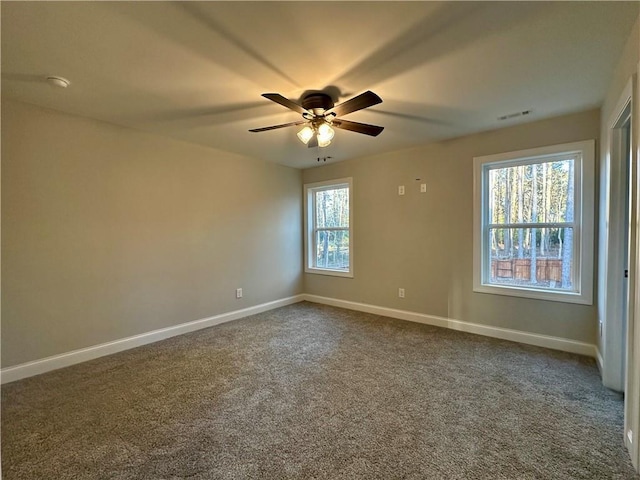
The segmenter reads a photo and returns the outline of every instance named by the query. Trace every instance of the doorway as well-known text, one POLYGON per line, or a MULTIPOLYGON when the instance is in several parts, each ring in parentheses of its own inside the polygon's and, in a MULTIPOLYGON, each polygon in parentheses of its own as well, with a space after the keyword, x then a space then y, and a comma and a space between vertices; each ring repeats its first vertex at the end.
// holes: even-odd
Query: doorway
POLYGON ((609 146, 603 176, 603 192, 601 216, 600 220, 601 224, 600 253, 599 296, 600 344, 602 359, 602 376, 604 385, 614 390, 624 392, 625 383, 629 314, 629 263, 632 259, 630 250, 631 196, 630 182, 631 174, 631 92, 629 84, 628 94, 623 96, 609 122, 609 146))
POLYGON ((631 212, 631 190, 630 186, 631 176, 631 104, 628 103, 616 127, 619 146, 618 154, 620 159, 622 187, 621 196, 624 209, 622 231, 623 254, 622 263, 623 275, 621 296, 620 300, 622 305, 621 312, 622 328, 621 349, 622 373, 623 379, 626 379, 628 342, 630 295, 629 285, 630 261, 630 254, 631 212))

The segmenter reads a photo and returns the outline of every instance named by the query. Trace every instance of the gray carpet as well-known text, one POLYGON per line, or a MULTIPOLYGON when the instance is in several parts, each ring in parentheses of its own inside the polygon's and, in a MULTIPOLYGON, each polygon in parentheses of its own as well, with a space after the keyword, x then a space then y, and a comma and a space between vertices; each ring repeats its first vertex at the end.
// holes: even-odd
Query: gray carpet
POLYGON ((602 387, 594 361, 584 357, 330 307, 301 303, 2 386, 2 470, 5 479, 482 479, 637 479, 622 442, 623 405, 621 396, 602 387))

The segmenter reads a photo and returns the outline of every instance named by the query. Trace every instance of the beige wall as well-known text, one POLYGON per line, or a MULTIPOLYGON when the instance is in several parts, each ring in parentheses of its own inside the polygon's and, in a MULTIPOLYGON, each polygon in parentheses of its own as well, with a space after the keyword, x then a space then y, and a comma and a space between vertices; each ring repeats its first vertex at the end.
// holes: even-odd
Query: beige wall
MULTIPOLYGON (((640 58, 640 15, 635 24, 613 72, 609 86, 601 112, 601 141, 600 155, 601 177, 606 183, 605 168, 609 147, 610 121, 619 100, 631 77, 635 74, 640 58)), ((604 296, 606 292, 601 287, 600 291, 601 299, 599 307, 600 311, 599 316, 602 322, 606 323, 605 301, 604 296)), ((602 189, 601 207, 602 211, 601 218, 606 222, 606 200, 604 196, 606 192, 602 189)), ((598 337, 598 349, 604 353, 605 349, 603 338, 598 337)), ((599 259, 600 263, 600 270, 604 272, 605 256, 601 255, 599 259)), ((604 241, 603 235, 607 232, 601 225, 600 232, 600 242, 604 241)), ((618 182, 614 179, 613 183, 618 186, 618 182)))
POLYGON ((638 16, 626 43, 624 49, 620 53, 620 57, 612 74, 608 89, 602 109, 602 122, 604 126, 613 110, 618 99, 629 79, 636 71, 640 55, 640 16, 638 16))
POLYGON ((304 277, 306 293, 434 315, 465 321, 567 338, 592 343, 596 342, 596 308, 588 306, 476 293, 472 292, 473 157, 568 142, 598 138, 600 123, 599 110, 585 112, 432 144, 422 147, 343 162, 305 170, 302 177, 305 183, 352 176, 354 185, 354 279, 308 274, 304 277), (406 185, 406 196, 397 196, 398 185, 406 185), (397 297, 398 287, 406 288, 406 299, 397 297), (419 183, 427 183, 427 194, 419 194, 419 183))
POLYGON ((9 366, 278 299, 301 293, 301 171, 213 150, 3 99, 2 115, 2 367, 9 366), (235 300, 235 287, 244 288, 244 299, 235 300))

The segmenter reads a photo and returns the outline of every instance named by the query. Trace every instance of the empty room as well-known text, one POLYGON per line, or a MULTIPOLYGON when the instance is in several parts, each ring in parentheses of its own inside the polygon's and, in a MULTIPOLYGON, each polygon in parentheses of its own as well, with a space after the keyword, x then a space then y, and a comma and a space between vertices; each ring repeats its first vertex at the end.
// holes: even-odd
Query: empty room
POLYGON ((640 2, 302 2, 63 2, 1 1, 1 479, 640 479, 640 2))

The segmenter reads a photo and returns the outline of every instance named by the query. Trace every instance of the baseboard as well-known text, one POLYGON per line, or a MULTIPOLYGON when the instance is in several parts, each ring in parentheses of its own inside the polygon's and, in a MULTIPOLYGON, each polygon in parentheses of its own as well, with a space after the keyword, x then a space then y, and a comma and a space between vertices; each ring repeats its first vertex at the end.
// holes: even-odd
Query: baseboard
POLYGON ((108 355, 186 333, 206 328, 302 301, 307 301, 359 311, 471 333, 543 347, 594 357, 602 372, 602 356, 595 345, 563 338, 530 333, 521 331, 466 322, 448 318, 332 298, 308 294, 300 294, 270 302, 185 323, 61 354, 6 368, 0 369, 0 383, 4 384, 108 355))
POLYGON ((77 350, 10 367, 4 368, 0 371, 0 383, 4 384, 43 373, 119 352, 158 341, 175 336, 202 329, 295 303, 305 300, 302 294, 281 299, 242 309, 221 314, 121 339, 77 350))
POLYGON ((355 302, 307 294, 301 296, 307 301, 380 315, 393 318, 436 326, 471 333, 537 346, 564 351, 597 358, 597 349, 595 345, 559 337, 536 334, 522 331, 478 324, 442 317, 355 302))

